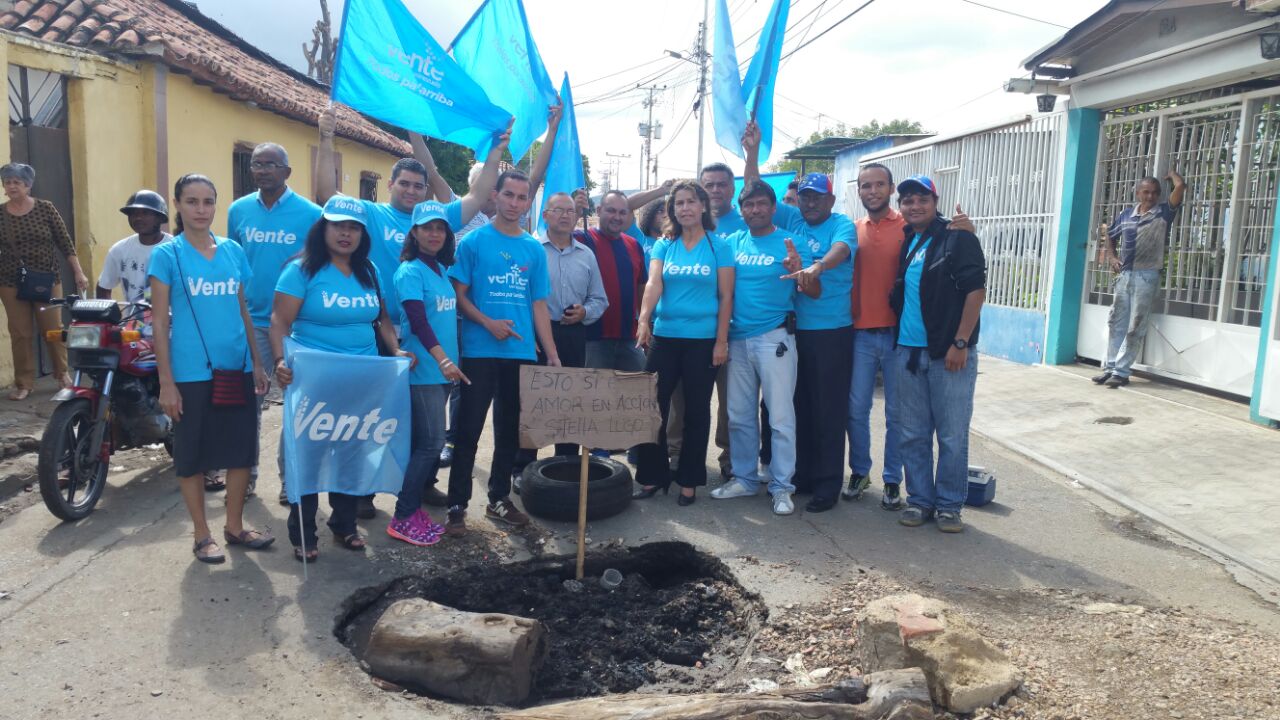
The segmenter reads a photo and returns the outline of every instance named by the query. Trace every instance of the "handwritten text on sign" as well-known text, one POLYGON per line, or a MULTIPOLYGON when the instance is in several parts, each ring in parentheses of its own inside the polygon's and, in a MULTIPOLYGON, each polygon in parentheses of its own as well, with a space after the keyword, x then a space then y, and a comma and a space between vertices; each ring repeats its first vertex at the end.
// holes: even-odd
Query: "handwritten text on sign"
POLYGON ((522 448, 537 448, 559 443, 573 443, 592 448, 624 448, 639 444, 656 442, 661 422, 656 396, 656 377, 648 373, 625 373, 604 369, 555 368, 527 365, 520 369, 520 442, 522 448))

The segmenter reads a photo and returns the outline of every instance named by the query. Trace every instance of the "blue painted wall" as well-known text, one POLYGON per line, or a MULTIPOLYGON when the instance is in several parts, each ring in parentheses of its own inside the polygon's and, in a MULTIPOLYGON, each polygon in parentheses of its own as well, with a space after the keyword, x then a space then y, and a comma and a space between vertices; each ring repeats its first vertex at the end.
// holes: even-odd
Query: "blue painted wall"
POLYGON ((895 147, 895 136, 879 136, 842 150, 836 155, 833 182, 836 199, 835 210, 839 212, 847 212, 846 197, 847 182, 856 181, 860 159, 865 156, 895 147))
MULTIPOLYGON (((1274 426, 1280 423, 1280 418, 1269 418, 1261 414, 1260 410, 1264 373, 1268 357, 1268 351, 1271 334, 1276 326, 1276 314, 1280 309, 1275 306, 1273 289, 1280 280, 1280 222, 1273 227, 1270 258, 1266 281, 1263 311, 1260 328, 1258 353, 1253 390, 1250 404, 1251 418, 1254 422, 1274 426)), ((1280 190, 1276 201, 1280 202, 1280 190)), ((1273 359, 1279 363, 1280 359, 1273 359)))
POLYGON ((984 304, 981 314, 981 324, 978 348, 981 353, 1025 364, 1037 364, 1043 361, 1043 344, 1046 319, 1044 314, 1036 311, 984 304))
POLYGON ((1094 180, 1097 162, 1102 114, 1097 109, 1077 109, 1067 111, 1067 141, 1058 236, 1054 250, 1055 259, 1048 313, 1048 327, 1044 360, 1045 364, 1069 364, 1075 361, 1090 227, 1094 180))

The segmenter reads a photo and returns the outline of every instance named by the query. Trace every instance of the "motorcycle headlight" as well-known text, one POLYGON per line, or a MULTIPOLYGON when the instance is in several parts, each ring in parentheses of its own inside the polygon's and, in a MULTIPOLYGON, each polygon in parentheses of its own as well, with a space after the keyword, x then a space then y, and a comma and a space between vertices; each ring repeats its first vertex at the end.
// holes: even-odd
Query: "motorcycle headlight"
POLYGON ((85 326, 73 326, 69 329, 67 337, 67 346, 70 348, 98 348, 101 344, 101 327, 90 325, 85 326))

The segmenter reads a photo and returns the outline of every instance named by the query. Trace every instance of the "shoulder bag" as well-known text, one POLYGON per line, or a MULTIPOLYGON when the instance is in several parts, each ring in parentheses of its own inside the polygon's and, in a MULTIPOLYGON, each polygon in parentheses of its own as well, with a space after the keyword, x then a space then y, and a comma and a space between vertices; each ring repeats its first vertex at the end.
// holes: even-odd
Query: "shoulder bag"
POLYGON ((211 359, 198 320, 198 315, 194 307, 184 272, 181 267, 179 246, 175 246, 175 257, 181 281, 203 350, 206 356, 206 365, 212 373, 212 405, 216 407, 236 407, 245 405, 248 401, 245 385, 244 372, 242 368, 233 370, 212 368, 211 359))

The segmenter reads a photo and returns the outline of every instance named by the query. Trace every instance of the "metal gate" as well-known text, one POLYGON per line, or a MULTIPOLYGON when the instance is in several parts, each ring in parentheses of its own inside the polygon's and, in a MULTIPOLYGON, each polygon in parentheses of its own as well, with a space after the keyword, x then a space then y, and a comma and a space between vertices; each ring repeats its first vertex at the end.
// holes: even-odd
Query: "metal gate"
MULTIPOLYGON (((1188 186, 1181 211, 1173 222, 1165 258, 1162 286, 1139 365, 1142 369, 1247 397, 1252 391, 1272 229, 1276 217, 1277 165, 1280 160, 1280 81, 1270 81, 1267 88, 1234 86, 1112 111, 1103 122, 1092 226, 1109 221, 1134 202, 1134 184, 1144 176, 1163 177, 1171 167, 1185 177, 1188 186)), ((1080 327, 1078 355, 1103 361, 1107 342, 1106 322, 1115 277, 1100 257, 1097 233, 1091 233, 1080 327)))

